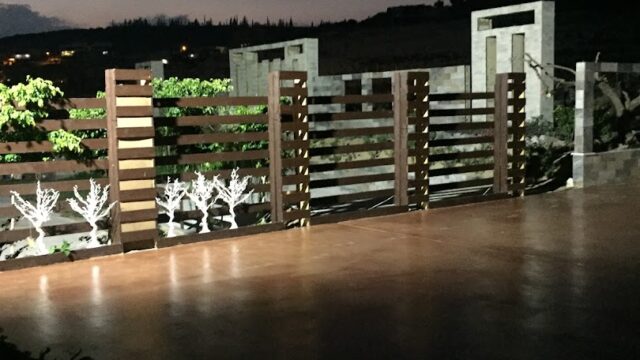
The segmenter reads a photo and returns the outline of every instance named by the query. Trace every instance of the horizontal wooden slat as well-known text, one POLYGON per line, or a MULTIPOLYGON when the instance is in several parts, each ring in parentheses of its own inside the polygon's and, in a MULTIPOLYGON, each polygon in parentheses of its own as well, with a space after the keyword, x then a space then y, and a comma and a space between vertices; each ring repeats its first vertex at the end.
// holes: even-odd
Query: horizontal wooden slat
POLYGON ((429 132, 446 131, 459 131, 482 130, 493 130, 494 126, 494 122, 475 122, 471 123, 457 123, 435 124, 429 124, 429 132))
POLYGON ((152 127, 140 127, 136 128, 121 128, 117 129, 117 135, 119 139, 134 139, 151 138, 155 137, 155 129, 152 127))
POLYGON ((238 143, 243 142, 266 141, 270 138, 267 132, 247 132, 245 133, 219 133, 203 134, 181 135, 174 137, 160 137, 156 138, 156 146, 177 145, 191 145, 200 144, 223 143, 238 143))
POLYGON ((493 99, 496 95, 492 92, 488 92, 484 93, 455 93, 437 94, 433 94, 433 93, 429 95, 429 100, 436 102, 452 101, 469 100, 480 100, 493 99))
POLYGON ((493 115, 495 112, 494 108, 471 108, 467 109, 431 109, 429 112, 429 116, 433 118, 434 117, 445 117, 462 116, 485 115, 493 115))
POLYGON ((156 188, 150 189, 140 189, 136 190, 120 191, 120 202, 131 202, 151 200, 155 200, 156 194, 156 188))
POLYGON ((329 147, 313 148, 309 150, 311 156, 321 156, 337 154, 343 154, 361 152, 377 151, 386 150, 390 150, 394 148, 394 142, 382 142, 380 143, 353 145, 335 146, 329 147))
POLYGON ((69 161, 59 160, 47 162, 10 163, 3 164, 0 167, 0 175, 23 174, 36 174, 45 173, 66 172, 98 170, 106 170, 108 167, 107 160, 93 160, 85 162, 69 161))
POLYGON ((130 223, 143 222, 147 221, 156 220, 159 214, 157 209, 150 209, 148 210, 142 210, 127 212, 121 212, 120 217, 122 224, 130 223))
POLYGON ((119 177, 121 181, 132 180, 137 180, 154 179, 156 176, 156 168, 146 168, 141 169, 135 169, 119 170, 119 177))
POLYGON ((377 119, 384 119, 393 117, 393 111, 372 111, 370 112, 351 112, 329 113, 315 113, 309 115, 309 121, 319 122, 336 121, 360 120, 377 119))
POLYGON ((169 107, 204 107, 227 106, 254 106, 265 105, 269 102, 267 97, 234 97, 219 96, 215 97, 171 98, 157 98, 153 99, 154 107, 164 108, 169 107))
POLYGON ((170 127, 199 126, 203 127, 210 125, 239 124, 249 123, 264 124, 268 124, 268 116, 265 114, 260 114, 256 115, 243 115, 195 116, 171 117, 158 117, 154 118, 154 126, 159 127, 165 126, 170 127))
POLYGON ((149 97, 153 96, 153 88, 149 85, 120 85, 115 87, 116 97, 149 97))
POLYGON ((372 95, 353 95, 331 96, 317 96, 308 98, 308 105, 319 105, 342 104, 376 103, 388 103, 393 102, 393 94, 374 94, 372 95))
POLYGON ((87 130, 106 129, 107 123, 105 119, 50 119, 46 120, 43 120, 36 125, 40 129, 48 131, 54 131, 62 129, 70 131, 75 130, 87 130))
POLYGON ((103 98, 69 98, 65 103, 65 109, 104 109, 106 106, 106 100, 103 98))
POLYGON ((156 154, 156 148, 133 148, 131 149, 118 149, 118 157, 120 160, 124 160, 143 159, 154 158, 156 154))
MULTIPOLYGON (((429 147, 433 148, 440 147, 444 147, 464 145, 471 145, 478 144, 493 143, 494 139, 492 136, 482 136, 480 137, 472 137, 451 139, 433 140, 429 141, 429 147)), ((410 138, 411 140, 411 133, 410 138)))
POLYGON ((121 106, 116 109, 118 117, 149 117, 153 116, 153 107, 147 106, 121 106))
POLYGON ((442 176, 458 174, 470 173, 479 172, 490 171, 494 169, 494 164, 490 163, 490 164, 471 165, 465 166, 455 167, 436 169, 429 169, 429 176, 431 177, 442 176))
MULTIPOLYGON (((25 141, 23 142, 10 142, 0 143, 0 154, 16 154, 39 153, 53 153, 53 144, 48 141, 34 142, 36 141, 25 141)), ((85 139, 81 141, 81 146, 90 150, 97 150, 106 149, 108 146, 107 139, 85 139)))
POLYGON ((211 153, 186 154, 158 157, 156 159, 156 165, 184 165, 211 162, 228 162, 248 160, 259 160, 268 159, 269 155, 268 150, 256 150, 255 151, 233 152, 211 153))

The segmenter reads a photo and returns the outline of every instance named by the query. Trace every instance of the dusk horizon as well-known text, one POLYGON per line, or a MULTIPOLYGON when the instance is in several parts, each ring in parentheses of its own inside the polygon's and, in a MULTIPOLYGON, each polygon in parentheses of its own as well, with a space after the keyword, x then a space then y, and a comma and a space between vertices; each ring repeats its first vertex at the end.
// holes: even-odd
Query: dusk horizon
POLYGON ((107 26, 111 23, 140 17, 144 18, 165 15, 170 17, 179 16, 187 16, 192 19, 211 19, 215 22, 224 21, 232 17, 244 17, 259 22, 292 18, 296 23, 303 24, 322 21, 339 21, 349 19, 361 20, 394 6, 432 4, 434 0, 423 1, 409 0, 386 0, 352 1, 345 4, 339 0, 326 0, 322 2, 315 2, 308 0, 302 0, 291 6, 284 0, 241 0, 230 4, 223 1, 192 0, 187 2, 177 3, 165 0, 141 0, 133 3, 122 0, 111 0, 94 3, 79 4, 72 0, 51 0, 44 2, 33 0, 13 0, 9 2, 0 2, 0 5, 28 5, 34 11, 45 17, 54 17, 67 23, 72 27, 84 28, 107 26))

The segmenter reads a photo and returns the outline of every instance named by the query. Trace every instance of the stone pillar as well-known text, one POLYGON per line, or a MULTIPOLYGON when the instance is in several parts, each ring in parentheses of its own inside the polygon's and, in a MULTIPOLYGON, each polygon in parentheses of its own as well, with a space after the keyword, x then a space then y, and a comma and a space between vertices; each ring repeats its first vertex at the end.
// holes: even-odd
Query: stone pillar
POLYGON ((594 100, 595 72, 597 71, 597 67, 595 63, 590 63, 582 62, 576 64, 576 88, 575 111, 575 133, 573 161, 573 176, 574 182, 577 187, 583 187, 584 183, 585 167, 585 156, 593 152, 594 100))

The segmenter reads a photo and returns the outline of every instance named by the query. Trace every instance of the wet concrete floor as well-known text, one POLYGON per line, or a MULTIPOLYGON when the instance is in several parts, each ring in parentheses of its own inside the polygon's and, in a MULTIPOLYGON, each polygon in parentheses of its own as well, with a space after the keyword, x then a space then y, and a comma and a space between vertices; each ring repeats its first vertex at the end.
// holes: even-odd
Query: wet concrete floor
POLYGON ((238 358, 335 359, 339 358, 370 359, 631 359, 640 357, 640 185, 571 191, 532 197, 351 222, 146 252, 0 274, 0 326, 19 347, 35 351, 49 345, 57 355, 78 350, 96 359, 215 359, 238 358))

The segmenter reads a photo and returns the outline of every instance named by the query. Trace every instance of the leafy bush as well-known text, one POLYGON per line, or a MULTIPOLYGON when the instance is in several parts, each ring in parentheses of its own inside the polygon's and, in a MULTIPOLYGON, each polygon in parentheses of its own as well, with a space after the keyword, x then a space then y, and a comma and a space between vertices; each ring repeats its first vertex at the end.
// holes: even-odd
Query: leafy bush
MULTIPOLYGON (((573 107, 559 106, 554 110, 554 121, 550 122, 538 117, 527 123, 526 128, 526 140, 527 144, 526 153, 526 166, 527 182, 533 184, 553 178, 558 177, 560 173, 562 178, 572 176, 566 174, 566 162, 561 160, 569 156, 573 149, 575 115, 573 107)), ((563 183, 567 179, 558 179, 559 183, 563 183)))
MULTIPOLYGON (((80 143, 81 139, 64 130, 60 130, 47 134, 38 128, 38 123, 49 116, 51 109, 51 103, 61 100, 64 93, 49 80, 27 77, 26 82, 17 84, 11 87, 0 84, 0 141, 5 142, 30 141, 40 141, 49 140, 53 145, 53 153, 69 152, 80 153, 80 143)), ((0 157, 0 162, 16 162, 21 160, 23 156, 8 154, 0 157)))

